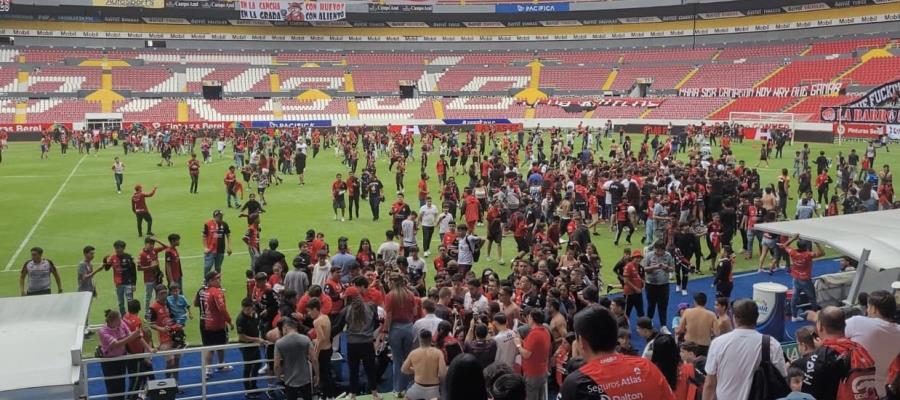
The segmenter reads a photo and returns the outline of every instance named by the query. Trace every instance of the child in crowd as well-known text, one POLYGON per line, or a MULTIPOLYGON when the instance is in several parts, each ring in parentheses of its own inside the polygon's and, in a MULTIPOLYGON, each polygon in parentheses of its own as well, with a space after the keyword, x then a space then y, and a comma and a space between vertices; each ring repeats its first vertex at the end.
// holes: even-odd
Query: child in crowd
POLYGON ((167 298, 167 305, 175 324, 185 326, 188 319, 193 319, 193 317, 190 306, 184 295, 182 294, 180 285, 176 284, 172 284, 169 288, 169 294, 167 298))
POLYGON ((803 385, 804 375, 804 371, 798 368, 791 367, 789 368, 787 377, 789 382, 789 385, 792 391, 786 396, 777 400, 817 400, 809 394, 800 391, 803 385))

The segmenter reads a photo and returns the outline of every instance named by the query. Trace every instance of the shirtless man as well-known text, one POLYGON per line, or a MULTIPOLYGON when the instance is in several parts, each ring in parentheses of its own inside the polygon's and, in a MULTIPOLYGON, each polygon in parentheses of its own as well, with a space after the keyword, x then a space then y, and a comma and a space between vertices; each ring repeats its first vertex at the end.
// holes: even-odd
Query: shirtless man
POLYGON ((560 306, 559 302, 555 300, 548 301, 548 306, 551 318, 550 321, 550 331, 551 337, 554 343, 558 344, 565 340, 567 333, 567 323, 566 318, 559 310, 560 306))

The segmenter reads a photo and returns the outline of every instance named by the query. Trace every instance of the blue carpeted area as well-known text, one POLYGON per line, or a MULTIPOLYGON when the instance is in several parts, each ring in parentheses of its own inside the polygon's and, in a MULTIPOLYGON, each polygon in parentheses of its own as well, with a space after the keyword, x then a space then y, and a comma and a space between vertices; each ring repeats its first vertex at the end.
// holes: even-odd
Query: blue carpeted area
MULTIPOLYGON (((675 291, 674 283, 670 287, 670 296, 667 320, 667 326, 672 329, 672 320, 677 314, 678 304, 683 302, 693 306, 693 294, 697 292, 705 292, 708 297, 708 309, 713 310, 715 295, 715 290, 712 286, 713 278, 707 274, 695 279, 695 275, 691 276, 688 285, 688 296, 683 296, 675 291)), ((760 282, 776 282, 792 288, 792 280, 788 272, 784 269, 776 271, 772 276, 767 273, 749 272, 734 275, 734 287, 732 293, 732 299, 747 298, 752 298, 753 292, 753 285, 760 282)), ((813 262, 813 275, 818 276, 838 272, 840 267, 837 259, 824 259, 813 262)), ((793 341, 794 332, 798 328, 808 324, 807 322, 792 322, 788 319, 785 323, 785 341, 793 341)), ((632 342, 635 349, 642 350, 646 342, 637 334, 634 324, 637 316, 632 311, 632 342)), ((653 320, 654 326, 659 327, 659 316, 655 315, 653 320)), ((786 309, 785 315, 790 312, 786 309)))
MULTIPOLYGON (((748 272, 735 276, 732 298, 752 298, 752 285, 761 282, 776 282, 791 287, 791 276, 784 270, 780 270, 771 275, 767 273, 748 272)), ((678 304, 682 302, 692 304, 692 294, 701 291, 708 294, 711 309, 715 293, 712 287, 712 276, 704 275, 696 279, 690 278, 687 297, 675 292, 674 283, 671 290, 667 324, 671 326, 671 320, 675 317, 678 304)), ((207 394, 223 393, 241 390, 242 383, 215 384, 215 382, 242 378, 242 366, 236 366, 231 372, 214 372, 207 389, 207 394)), ((837 259, 815 261, 813 270, 815 276, 837 272, 839 267, 837 259)), ((345 362, 335 361, 334 375, 341 387, 347 386, 347 368, 345 362)), ((181 373, 179 381, 183 383, 200 383, 200 370, 198 368, 181 373)), ((792 340, 794 330, 809 323, 785 321, 785 341, 792 340)), ((391 391, 391 372, 389 366, 382 376, 380 388, 382 393, 391 391)), ((185 355, 181 362, 182 367, 195 366, 201 364, 198 354, 185 355)), ((89 383, 89 395, 105 394, 105 388, 101 380, 89 383)), ((645 342, 637 333, 632 322, 632 341, 636 349, 643 349, 645 342)), ((239 350, 226 351, 226 363, 242 361, 239 350)), ((103 375, 98 364, 88 366, 88 377, 97 377, 103 375)), ((197 388, 190 388, 178 397, 199 396, 201 391, 197 388)), ((164 360, 158 356, 154 361, 154 370, 161 370, 165 369, 164 360)), ((243 396, 227 396, 220 399, 243 399, 243 396)), ((658 315, 654 319, 654 325, 659 326, 658 315)), ((266 381, 260 380, 259 387, 264 387, 266 381)), ((361 382, 364 382, 364 374, 360 372, 361 382)), ((164 374, 158 374, 157 378, 162 379, 164 374)), ((632 315, 632 321, 636 320, 636 316, 632 315)))

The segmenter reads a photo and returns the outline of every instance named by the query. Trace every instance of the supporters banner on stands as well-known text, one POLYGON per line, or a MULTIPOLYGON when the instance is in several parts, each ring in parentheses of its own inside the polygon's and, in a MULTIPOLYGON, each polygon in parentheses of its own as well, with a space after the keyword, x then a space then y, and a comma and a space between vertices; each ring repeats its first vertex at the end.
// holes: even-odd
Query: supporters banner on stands
POLYGON ((522 3, 518 4, 495 4, 495 13, 543 13, 564 12, 568 12, 570 8, 568 3, 522 3))
POLYGON ((679 96, 688 97, 765 97, 769 96, 776 97, 795 97, 818 96, 826 96, 837 95, 843 87, 843 83, 823 83, 819 84, 791 87, 769 87, 747 88, 687 88, 679 89, 679 96))
POLYGON ((886 103, 890 100, 895 100, 894 107, 900 106, 896 101, 897 98, 900 93, 900 79, 892 82, 884 84, 876 88, 871 90, 864 96, 854 101, 853 101, 843 105, 847 107, 877 107, 886 103))
POLYGON ((827 122, 875 123, 884 124, 896 124, 900 123, 900 118, 897 117, 900 112, 900 108, 857 107, 852 107, 838 106, 836 107, 823 107, 820 113, 821 120, 827 122))
POLYGON ((657 100, 635 99, 612 99, 573 101, 553 99, 541 100, 536 104, 561 107, 568 112, 574 113, 594 110, 598 107, 628 107, 655 108, 664 103, 662 99, 657 100))
POLYGON ((294 22, 331 21, 342 20, 346 18, 346 4, 341 2, 315 2, 272 0, 238 0, 238 7, 241 19, 247 19, 294 22))
POLYGON ((98 7, 117 7, 140 8, 150 8, 159 9, 164 8, 165 2, 164 0, 92 0, 92 5, 98 7))
POLYGON ((850 123, 849 123, 833 123, 833 133, 835 137, 854 138, 872 140, 880 138, 885 129, 884 125, 850 123))

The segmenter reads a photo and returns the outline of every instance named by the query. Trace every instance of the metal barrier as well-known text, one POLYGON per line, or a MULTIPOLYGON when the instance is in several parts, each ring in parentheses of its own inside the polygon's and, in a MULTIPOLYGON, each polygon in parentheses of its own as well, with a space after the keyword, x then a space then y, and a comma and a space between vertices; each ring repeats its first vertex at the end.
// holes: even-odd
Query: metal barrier
POLYGON ((247 343, 235 343, 224 345, 186 348, 162 351, 151 353, 131 354, 118 357, 102 358, 90 358, 82 360, 81 379, 81 398, 89 400, 102 399, 118 396, 134 397, 145 392, 143 390, 129 391, 117 393, 89 394, 89 383, 121 378, 131 378, 161 374, 199 370, 200 381, 195 383, 178 382, 178 390, 200 388, 200 396, 177 397, 181 400, 195 400, 233 396, 242 396, 253 393, 261 393, 274 389, 281 389, 280 386, 271 385, 253 390, 243 390, 208 394, 208 388, 213 386, 244 382, 252 380, 266 380, 270 383, 277 382, 273 376, 265 376, 209 381, 206 372, 210 368, 219 368, 229 366, 235 367, 253 363, 257 369, 273 360, 262 357, 258 360, 250 362, 232 362, 213 364, 207 364, 206 355, 210 352, 233 350, 261 346, 257 344, 247 343), (161 358, 172 356, 183 356, 190 354, 199 354, 200 361, 199 365, 158 370, 114 376, 104 376, 88 377, 88 366, 106 362, 161 358))

